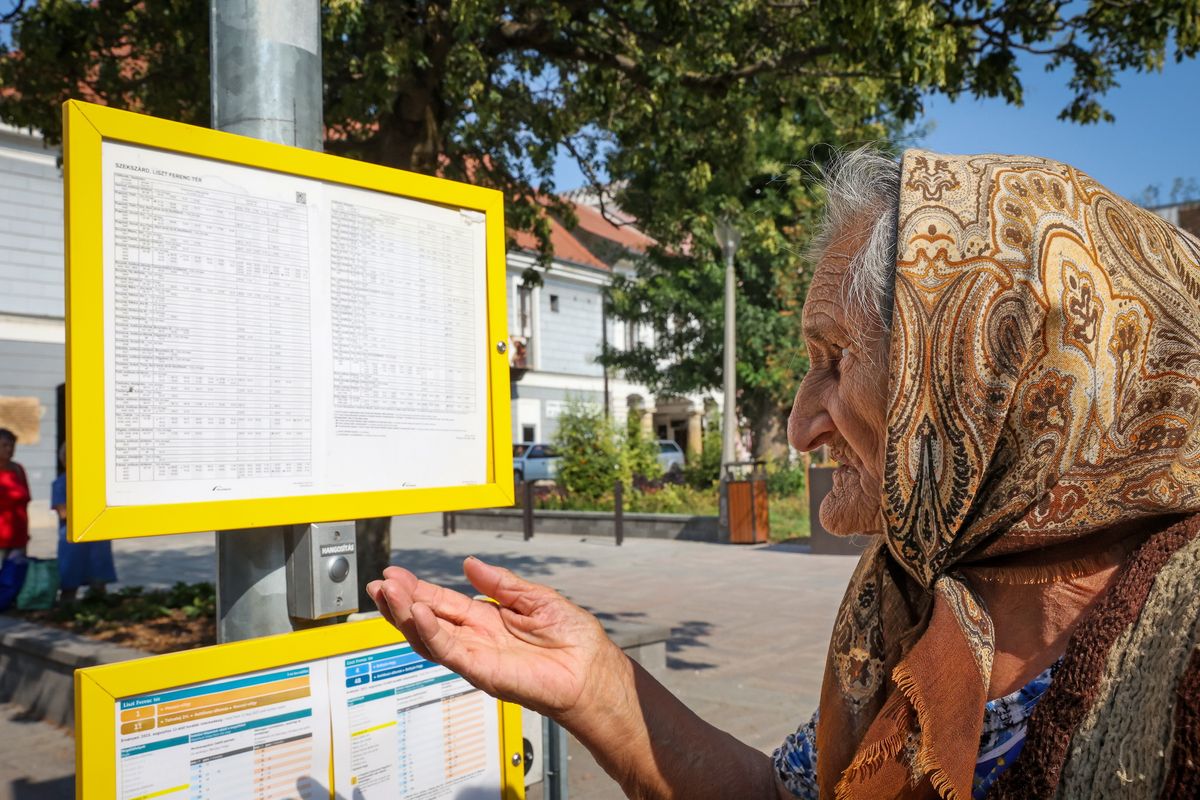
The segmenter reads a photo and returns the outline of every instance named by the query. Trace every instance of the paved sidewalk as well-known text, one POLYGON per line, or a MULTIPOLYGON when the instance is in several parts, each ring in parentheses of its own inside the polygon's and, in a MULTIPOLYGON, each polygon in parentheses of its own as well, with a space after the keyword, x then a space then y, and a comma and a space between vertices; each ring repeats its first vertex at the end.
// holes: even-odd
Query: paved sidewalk
POLYGON ((0 749, 0 800, 71 800, 74 796, 74 742, 70 732, 49 724, 27 719, 19 707, 9 704, 0 704, 0 741, 5 743, 0 749))
MULTIPOLYGON (((473 554, 552 586, 604 618, 643 621, 669 627, 667 685, 702 717, 768 753, 816 706, 831 622, 856 559, 843 556, 814 556, 795 546, 774 545, 746 547, 630 538, 618 548, 609 536, 595 539, 545 534, 525 543, 518 534, 463 531, 443 539, 439 514, 394 518, 392 560, 428 579, 466 589, 461 573, 461 559, 473 554)), ((213 579, 212 533, 118 542, 115 548, 118 572, 124 583, 160 584, 213 579)), ((0 764, 0 800, 27 796, 54 797, 50 793, 14 794, 22 775, 68 780, 73 768, 69 752, 40 743, 53 740, 39 723, 15 723, 0 713, 0 739, 27 742, 28 731, 38 729, 37 748, 24 748, 26 772, 20 772, 16 761, 0 764)), ((603 800, 622 795, 577 743, 572 744, 569 787, 572 800, 603 800)))

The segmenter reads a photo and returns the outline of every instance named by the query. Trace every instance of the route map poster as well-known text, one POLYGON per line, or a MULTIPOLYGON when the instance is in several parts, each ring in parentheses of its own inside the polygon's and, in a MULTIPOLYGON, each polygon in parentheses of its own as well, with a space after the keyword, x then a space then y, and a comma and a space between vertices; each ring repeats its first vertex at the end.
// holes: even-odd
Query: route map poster
POLYGON ((330 737, 326 663, 318 661, 277 670, 254 673, 116 701, 117 739, 117 800, 184 797, 196 800, 292 798, 323 800, 329 797, 328 784, 330 737))
POLYGON ((325 800, 332 795, 343 800, 441 800, 502 798, 500 703, 447 669, 421 658, 406 644, 395 644, 268 670, 247 673, 115 699, 116 799, 125 800, 160 798, 278 800, 325 800))

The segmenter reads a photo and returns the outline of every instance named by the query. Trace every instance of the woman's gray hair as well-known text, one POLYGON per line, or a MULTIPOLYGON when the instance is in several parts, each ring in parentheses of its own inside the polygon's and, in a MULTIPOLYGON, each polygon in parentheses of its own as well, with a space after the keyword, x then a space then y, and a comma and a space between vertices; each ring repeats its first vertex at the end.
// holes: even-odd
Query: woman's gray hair
POLYGON ((894 294, 897 241, 897 221, 900 184, 900 166, 895 160, 875 147, 866 146, 838 154, 824 172, 823 184, 826 194, 825 213, 812 246, 812 254, 818 258, 832 244, 843 236, 852 235, 864 225, 869 226, 869 234, 865 243, 851 261, 845 291, 847 307, 861 309, 869 319, 881 325, 885 332, 890 331, 894 294))

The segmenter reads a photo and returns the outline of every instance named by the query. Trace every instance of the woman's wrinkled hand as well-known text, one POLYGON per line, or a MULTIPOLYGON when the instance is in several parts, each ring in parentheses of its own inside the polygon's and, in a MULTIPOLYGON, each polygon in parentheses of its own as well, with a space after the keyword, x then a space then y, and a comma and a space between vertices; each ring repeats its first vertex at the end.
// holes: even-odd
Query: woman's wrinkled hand
POLYGON ((407 570, 394 566, 384 570, 384 579, 371 582, 366 589, 383 615, 405 635, 414 650, 425 658, 444 665, 489 694, 519 704, 562 721, 586 710, 605 695, 604 676, 621 674, 624 657, 593 616, 548 587, 522 580, 511 572, 471 557, 464 562, 464 573, 474 588, 497 603, 474 600, 463 594, 420 580, 407 570))

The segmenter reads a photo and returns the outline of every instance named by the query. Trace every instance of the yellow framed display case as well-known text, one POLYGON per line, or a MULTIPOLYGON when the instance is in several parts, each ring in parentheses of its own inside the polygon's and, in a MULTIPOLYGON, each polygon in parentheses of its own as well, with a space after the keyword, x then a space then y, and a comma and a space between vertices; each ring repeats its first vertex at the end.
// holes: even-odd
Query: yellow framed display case
MULTIPOLYGON (((66 191, 68 531, 70 541, 84 541, 361 518, 505 505, 513 502, 509 372, 506 344, 508 338, 505 299, 505 238, 502 195, 497 191, 239 136, 71 100, 64 105, 64 163, 66 191), (347 425, 362 424, 367 430, 339 456, 344 468, 337 479, 321 480, 303 481, 303 462, 332 473, 336 467, 319 467, 336 450, 329 442, 349 442, 321 429, 334 414, 311 399, 308 409, 309 439, 304 439, 304 416, 292 417, 289 431, 261 430, 253 435, 297 437, 308 444, 297 445, 301 467, 295 467, 297 476, 288 484, 307 488, 282 490, 273 470, 293 467, 267 464, 265 474, 254 473, 251 465, 228 480, 204 472, 202 465, 179 448, 191 440, 178 439, 184 426, 173 417, 147 421, 136 409, 114 421, 114 416, 130 402, 123 394, 119 403, 114 393, 127 388, 116 372, 113 338, 121 327, 113 323, 114 315, 128 313, 131 320, 146 309, 158 309, 155 325, 145 324, 134 332, 150 342, 141 352, 143 374, 155 376, 172 357, 186 363, 196 353, 172 354, 159 345, 173 336, 200 336, 176 318, 180 302, 171 287, 152 291, 133 281, 113 277, 116 247, 124 248, 129 241, 120 226, 149 226, 138 234, 146 240, 174 235, 171 225, 188 224, 201 228, 207 225, 194 198, 205 180, 221 187, 237 182, 241 193, 252 195, 261 185, 279 193, 303 185, 321 194, 321 211, 309 196, 307 210, 295 212, 277 204, 288 213, 264 212, 259 219, 274 233, 264 246, 266 254, 294 243, 280 226, 293 217, 301 221, 317 219, 314 214, 323 213, 325 229, 305 221, 305 232, 295 241, 316 242, 326 250, 304 250, 318 255, 303 263, 327 270, 318 256, 326 252, 328 261, 343 253, 333 242, 349 241, 357 253, 387 219, 388 210, 401 204, 418 218, 434 220, 425 228, 417 224, 412 235, 416 242, 429 231, 451 231, 450 215, 460 215, 464 226, 474 223, 478 226, 461 237, 471 245, 472 306, 453 306, 447 299, 445 307, 475 309, 469 317, 446 313, 444 337, 457 336, 456 342, 470 341, 469 351, 452 363, 446 355, 446 369, 462 367, 460 373, 469 376, 471 397, 468 433, 440 439, 429 438, 437 424, 422 422, 422 430, 411 434, 413 442, 446 442, 448 447, 417 444, 396 449, 396 464, 406 459, 417 465, 426 458, 440 458, 439 466, 449 478, 444 481, 405 462, 404 468, 417 477, 370 486, 371 480, 355 480, 344 476, 358 474, 369 478, 387 471, 370 468, 371 458, 357 457, 355 447, 371 447, 372 435, 390 436, 382 422, 376 427, 369 414, 359 414, 366 422, 356 422, 349 414, 347 425), (133 426, 142 425, 164 441, 169 431, 179 435, 144 459, 166 458, 163 453, 173 452, 178 455, 172 465, 158 464, 165 477, 174 477, 173 469, 194 477, 152 484, 154 465, 150 464, 150 478, 140 477, 143 494, 135 496, 118 493, 118 465, 127 463, 118 448, 134 446, 114 433, 127 417, 133 426), (158 175, 165 194, 155 197, 151 183, 141 182, 142 198, 122 212, 133 180, 158 175), (347 204, 360 203, 350 235, 330 221, 347 204), (471 458, 454 458, 452 453, 469 451, 471 458), (190 174, 176 164, 197 167, 190 174), (273 488, 259 492, 260 486, 269 484, 273 488), (467 465, 458 476, 459 464, 467 465)), ((201 261, 212 254, 200 251, 209 245, 179 248, 168 252, 160 242, 147 244, 140 257, 158 268, 159 258, 166 258, 180 280, 191 280, 205 268, 201 261)), ((314 311, 298 325, 311 344, 331 339, 329 316, 314 311)), ((312 293, 305 308, 336 307, 338 287, 320 288, 332 283, 305 277, 312 293)), ((304 385, 322 388, 335 372, 326 362, 336 356, 310 356, 304 385)), ((221 416, 214 424, 210 408, 197 411, 195 421, 208 427, 196 431, 197 441, 215 442, 222 429, 221 416), (202 421, 201 413, 211 415, 202 421)), ((240 328, 216 328, 233 342, 283 340, 269 337, 259 340, 242 334, 240 328)), ((431 409, 428 414, 431 420, 451 406, 439 407, 439 395, 427 393, 422 401, 431 409)), ((340 334, 349 347, 370 347, 349 327, 340 334)), ((190 386, 192 399, 227 387, 215 384, 190 386)), ((379 358, 363 369, 363 381, 373 380, 373 371, 391 367, 379 358)), ((288 376, 280 372, 281 377, 269 386, 276 396, 289 392, 288 376)), ((436 347, 422 339, 426 362, 438 369, 436 347)), ((276 276, 295 265, 279 258, 269 267, 276 276)), ((278 307, 277 298, 269 295, 275 290, 267 287, 260 303, 278 307)), ((395 330, 392 320, 378 320, 373 331, 395 330)), ((279 453, 287 452, 283 438, 269 440, 279 453)), ((359 287, 361 297, 373 297, 374 287, 359 287)), ((237 235, 247 235, 239 222, 229 223, 237 235)), ((452 259, 455 249, 444 249, 437 256, 452 259)), ((177 391, 179 385, 153 388, 157 392, 177 391)), ((296 203, 304 203, 306 192, 296 190, 296 203)), ((271 368, 283 370, 287 363, 278 358, 271 368)), ((229 389, 232 402, 240 402, 239 391, 229 389)), ((443 384, 454 390, 456 378, 447 377, 443 384)), ((437 279, 439 268, 421 270, 437 279)), ((213 301, 204 307, 221 310, 221 302, 213 301)), ((229 360, 238 361, 237 351, 229 350, 229 360)), ((428 383, 414 377, 419 390, 428 383)), ((250 275, 250 265, 235 275, 250 275)), ((378 463, 391 468, 374 450, 378 463)), ((254 204, 254 196, 236 202, 254 204)), ((339 401, 328 399, 329 409, 339 401)), ((146 388, 139 398, 151 396, 146 388)), ((202 236, 195 241, 214 241, 202 236)), ((244 314, 239 320, 254 319, 244 314)), ((153 275, 144 269, 139 275, 153 275)))
MULTIPOLYGON (((248 787, 227 783, 250 771, 258 781, 281 777, 307 798, 334 797, 336 785, 354 785, 355 777, 334 774, 339 726, 326 715, 277 714, 245 723, 256 710, 283 709, 302 700, 337 705, 338 698, 321 694, 318 686, 298 691, 294 685, 304 683, 305 667, 330 663, 353 664, 357 653, 404 644, 403 636, 385 620, 378 618, 77 670, 75 674, 76 754, 76 797, 80 800, 116 800, 121 785, 124 800, 193 796, 210 797, 253 796, 248 787), (294 742, 322 738, 330 757, 317 776, 304 773, 294 742), (277 738, 294 748, 269 762, 270 725, 275 725, 277 738), (257 758, 256 763, 215 769, 225 758, 257 758), (258 729, 244 735, 228 722, 240 713, 243 728, 258 724, 258 729), (121 738, 140 734, 142 743, 121 752, 121 738), (252 738, 249 748, 234 738, 239 735, 252 738), (130 760, 142 758, 140 777, 130 760), (180 768, 170 772, 172 759, 180 761, 180 768), (301 781, 293 779, 300 769, 301 781)), ((468 690, 476 705, 496 703, 496 711, 486 715, 498 727, 492 732, 469 731, 471 738, 498 741, 490 753, 500 761, 487 771, 499 784, 486 790, 502 800, 519 800, 524 797, 523 748, 520 706, 492 700, 476 690, 468 690)), ((353 738, 380 732, 394 734, 397 723, 395 719, 341 736, 344 749, 353 738)), ((460 708, 445 711, 447 729, 458 724, 457 737, 471 720, 460 708)), ((456 759, 480 759, 477 745, 456 759)), ((431 684, 458 678, 451 673, 422 683, 431 684)), ((452 755, 444 753, 448 773, 451 769, 452 755)), ((372 742, 366 750, 388 752, 372 742)), ((314 745, 310 753, 327 752, 314 745)), ((380 673, 371 668, 370 680, 380 673)))

